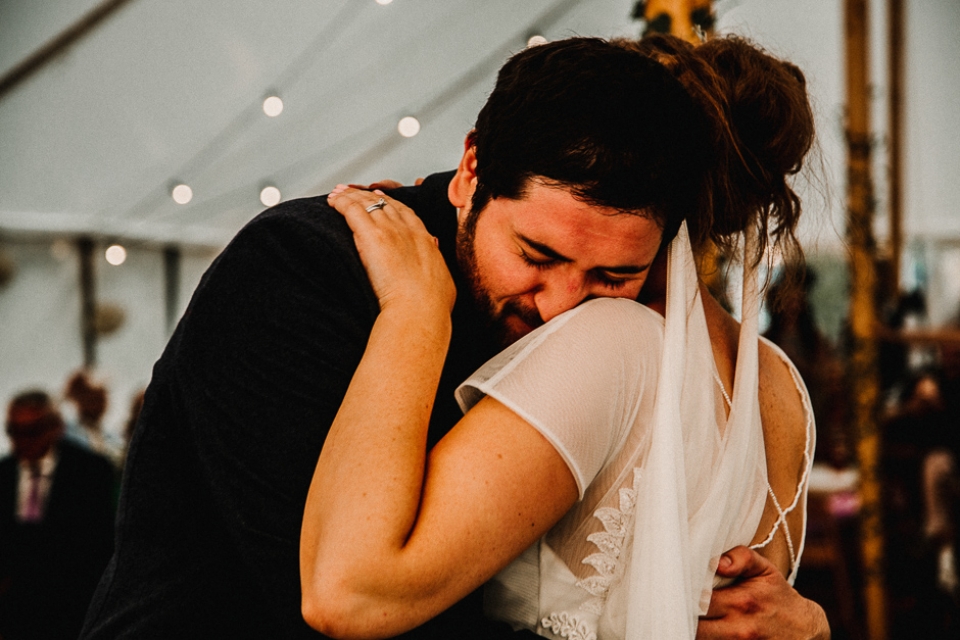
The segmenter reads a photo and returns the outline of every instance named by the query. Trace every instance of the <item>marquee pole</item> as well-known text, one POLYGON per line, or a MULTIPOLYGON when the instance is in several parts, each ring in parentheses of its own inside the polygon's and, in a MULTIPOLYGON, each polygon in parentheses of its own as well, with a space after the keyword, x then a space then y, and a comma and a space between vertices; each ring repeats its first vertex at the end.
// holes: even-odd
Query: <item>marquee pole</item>
POLYGON ((868 19, 867 0, 844 0, 845 22, 847 113, 846 132, 848 152, 847 191, 847 241, 849 246, 851 287, 850 322, 852 345, 848 366, 853 392, 853 413, 859 463, 861 507, 860 517, 861 537, 861 557, 864 575, 864 599, 867 635, 870 640, 887 640, 885 590, 883 569, 884 547, 880 476, 881 435, 878 426, 879 375, 877 349, 878 332, 876 246, 873 230, 873 185, 871 175, 871 153, 868 19))

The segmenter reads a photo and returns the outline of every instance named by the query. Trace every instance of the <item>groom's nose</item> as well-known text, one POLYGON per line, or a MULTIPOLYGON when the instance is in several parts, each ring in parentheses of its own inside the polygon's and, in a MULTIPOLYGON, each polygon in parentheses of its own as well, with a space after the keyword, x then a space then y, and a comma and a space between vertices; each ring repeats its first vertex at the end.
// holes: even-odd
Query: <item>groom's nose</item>
POLYGON ((560 314, 573 308, 582 302, 596 295, 586 286, 586 275, 573 270, 566 272, 562 268, 544 279, 540 289, 534 296, 534 303, 542 321, 547 322, 560 314))

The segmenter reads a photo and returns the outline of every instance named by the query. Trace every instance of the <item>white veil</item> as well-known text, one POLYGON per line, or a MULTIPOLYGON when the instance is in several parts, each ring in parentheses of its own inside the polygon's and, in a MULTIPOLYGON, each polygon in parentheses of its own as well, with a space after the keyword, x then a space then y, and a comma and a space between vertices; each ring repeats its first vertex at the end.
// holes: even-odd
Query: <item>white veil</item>
MULTIPOLYGON (((668 280, 664 344, 649 446, 637 447, 634 467, 638 472, 632 540, 622 548, 630 557, 622 558, 623 578, 610 588, 598 629, 600 637, 625 637, 629 640, 655 640, 695 637, 698 616, 706 611, 720 554, 739 544, 749 544, 757 528, 765 505, 767 478, 758 400, 758 302, 755 268, 744 259, 743 312, 732 401, 728 419, 717 408, 717 378, 695 264, 685 223, 668 249, 668 280)), ((756 230, 748 231, 744 256, 752 256, 756 230)))

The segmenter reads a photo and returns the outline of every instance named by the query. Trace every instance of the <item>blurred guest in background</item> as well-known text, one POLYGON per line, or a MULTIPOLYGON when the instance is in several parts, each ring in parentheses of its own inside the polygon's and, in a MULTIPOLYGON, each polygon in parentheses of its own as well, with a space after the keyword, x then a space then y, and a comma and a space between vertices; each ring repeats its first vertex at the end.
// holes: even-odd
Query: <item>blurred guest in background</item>
POLYGON ((8 408, 6 427, 13 453, 0 460, 0 636, 5 640, 44 640, 73 639, 78 636, 85 611, 97 582, 112 552, 113 540, 113 497, 114 469, 106 458, 78 447, 63 438, 64 422, 47 392, 36 390, 22 393, 13 398, 8 408))
MULTIPOLYGON (((936 350, 932 345, 914 344, 897 339, 885 339, 878 344, 878 364, 880 372, 881 391, 884 395, 887 412, 898 412, 898 403, 911 393, 910 388, 916 380, 916 375, 921 368, 932 366, 936 350)), ((887 335, 894 336, 903 331, 907 331, 928 325, 926 294, 922 289, 914 289, 891 298, 885 305, 881 305, 882 311, 880 319, 887 335)))
POLYGON ((124 447, 117 436, 104 430, 101 422, 108 406, 108 393, 105 385, 95 380, 87 370, 81 369, 73 374, 68 380, 65 391, 65 398, 70 415, 66 422, 66 437, 73 442, 105 456, 116 466, 120 466, 124 447))
POLYGON ((888 557, 887 572, 891 598, 900 612, 898 622, 928 638, 956 638, 960 632, 960 610, 956 605, 960 593, 956 560, 959 487, 957 469, 960 440, 955 415, 952 421, 943 391, 944 373, 943 368, 928 368, 903 377, 901 398, 889 411, 883 424, 884 452, 883 462, 885 519, 888 544, 899 552, 888 557))

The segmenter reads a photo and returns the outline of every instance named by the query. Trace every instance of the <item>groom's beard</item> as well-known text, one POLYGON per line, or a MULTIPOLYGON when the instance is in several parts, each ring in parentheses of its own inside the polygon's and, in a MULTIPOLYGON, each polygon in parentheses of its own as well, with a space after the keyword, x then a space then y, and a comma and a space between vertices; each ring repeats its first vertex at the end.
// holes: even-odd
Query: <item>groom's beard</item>
POLYGON ((478 311, 483 315, 487 323, 494 331, 501 346, 508 346, 544 323, 538 311, 525 305, 518 300, 509 298, 498 306, 491 296, 488 288, 484 285, 482 276, 477 265, 474 242, 474 224, 467 223, 458 230, 456 241, 458 262, 478 311))

